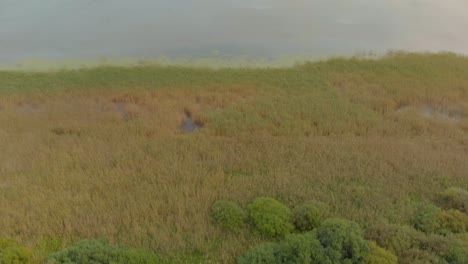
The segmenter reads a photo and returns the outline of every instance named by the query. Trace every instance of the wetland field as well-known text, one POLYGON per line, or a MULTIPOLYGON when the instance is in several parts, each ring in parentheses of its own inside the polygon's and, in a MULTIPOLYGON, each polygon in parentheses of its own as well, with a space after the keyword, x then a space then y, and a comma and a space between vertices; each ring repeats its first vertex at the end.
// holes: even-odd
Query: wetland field
POLYGON ((319 253, 323 263, 466 263, 468 250, 468 57, 449 53, 409 53, 395 52, 378 59, 354 58, 333 58, 281 68, 225 68, 217 69, 176 66, 101 67, 86 69, 35 72, 8 70, 0 71, 0 263, 235 263, 287 263, 317 263, 319 253), (117 262, 63 261, 76 250, 88 252, 89 248, 102 248, 102 252, 122 252, 117 262), (309 235, 319 249, 302 254, 295 242, 309 235), (342 240, 326 240, 342 231, 346 234, 342 240), (265 209, 267 213, 259 219, 257 212, 265 209))

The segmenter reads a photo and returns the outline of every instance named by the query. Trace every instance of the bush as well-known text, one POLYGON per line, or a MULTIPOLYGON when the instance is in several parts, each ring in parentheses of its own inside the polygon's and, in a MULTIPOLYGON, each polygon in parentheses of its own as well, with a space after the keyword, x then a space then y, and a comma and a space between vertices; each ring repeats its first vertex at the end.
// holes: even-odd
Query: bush
POLYGON ((62 249, 62 241, 56 238, 45 237, 37 244, 33 253, 32 260, 33 263, 45 263, 50 254, 54 253, 62 249))
POLYGON ((419 248, 423 250, 431 252, 439 256, 444 256, 450 249, 454 245, 453 241, 450 240, 450 238, 435 234, 431 234, 421 237, 419 240, 419 248))
POLYGON ((460 234, 452 235, 453 238, 458 240, 464 247, 468 249, 468 232, 460 234))
POLYGON ((438 202, 443 208, 450 209, 455 209, 460 211, 466 214, 468 214, 468 191, 463 189, 454 187, 455 188, 450 188, 446 190, 438 195, 438 202))
POLYGON ((432 253, 415 248, 411 248, 404 251, 400 258, 399 257, 400 264, 415 264, 444 263, 444 261, 439 257, 432 253))
POLYGON ((468 216, 465 214, 457 210, 451 209, 450 210, 441 212, 438 217, 440 228, 441 228, 443 233, 449 232, 456 233, 464 233, 468 231, 468 216))
POLYGON ((53 254, 49 257, 47 263, 50 264, 71 264, 75 263, 84 264, 151 264, 161 263, 161 260, 152 252, 139 249, 131 249, 121 246, 113 245, 104 240, 83 240, 73 246, 53 254))
POLYGON ((371 241, 370 244, 370 253, 367 260, 366 261, 367 264, 398 264, 398 258, 392 253, 380 247, 373 241, 371 241))
POLYGON ((293 216, 293 222, 296 228, 301 231, 309 231, 315 228, 319 227, 323 219, 323 214, 318 206, 312 203, 308 203, 298 207, 294 209, 293 216))
POLYGON ((444 256, 444 258, 448 263, 453 264, 464 264, 468 263, 468 248, 458 245, 458 246, 450 248, 450 249, 444 256))
POLYGON ((250 220, 256 229, 259 233, 265 236, 272 237, 282 237, 289 233, 293 230, 293 226, 291 223, 291 219, 292 215, 290 209, 286 206, 272 198, 262 197, 254 200, 248 207, 248 211, 250 220))
POLYGON ((273 264, 279 263, 276 258, 276 254, 278 245, 274 243, 264 243, 254 248, 249 250, 243 255, 237 258, 237 264, 273 264))
POLYGON ((245 227, 245 223, 246 215, 242 208, 239 207, 236 203, 228 201, 216 201, 213 205, 211 209, 211 216, 213 223, 218 225, 225 229, 233 232, 238 233, 245 227))
POLYGON ((338 263, 344 263, 349 264, 356 263, 396 263, 396 257, 392 254, 380 248, 375 245, 372 249, 373 255, 369 256, 370 250, 368 241, 363 238, 362 231, 356 223, 338 219, 327 219, 319 228, 304 234, 287 235, 286 238, 277 243, 269 243, 261 245, 248 251, 237 259, 237 264, 264 263, 305 263, 321 263, 325 264, 338 263), (375 262, 384 260, 388 262, 375 262))
POLYGON ((387 249, 394 253, 399 257, 407 249, 415 247, 419 247, 419 242, 424 235, 424 233, 422 233, 409 226, 403 226, 388 224, 381 223, 368 228, 366 234, 366 238, 370 240, 376 241, 379 246, 387 249))
POLYGON ((29 249, 18 245, 15 241, 6 239, 0 239, 0 264, 26 264, 30 263, 30 260, 33 252, 29 249))
POLYGON ((425 263, 425 261, 445 260, 449 263, 465 263, 467 253, 466 247, 463 243, 453 236, 444 236, 436 234, 425 234, 407 226, 402 226, 387 224, 380 224, 370 227, 367 231, 366 236, 368 239, 375 240, 379 246, 388 249, 397 255, 401 263, 412 263, 413 260, 416 263, 425 263))
POLYGON ((256 247, 248 251, 236 260, 238 264, 250 264, 254 263, 259 264, 263 264, 304 263, 316 263, 331 264, 331 262, 326 255, 324 249, 316 237, 316 233, 308 233, 304 234, 289 235, 283 240, 277 243, 267 243, 256 247))
POLYGON ((413 217, 413 224, 416 229, 423 232, 428 233, 435 233, 440 229, 439 216, 441 212, 440 208, 432 204, 423 204, 418 207, 413 217))
POLYGON ((452 236, 443 236, 435 234, 433 234, 422 237, 419 242, 421 249, 436 255, 444 259, 449 263, 468 263, 468 248, 465 247, 462 241, 459 240, 452 236))
POLYGON ((362 231, 356 223, 349 221, 338 219, 326 219, 323 223, 317 230, 317 237, 321 244, 324 248, 327 255, 333 263, 362 263, 368 256, 370 251, 369 244, 363 237, 362 231))
POLYGON ((307 233, 305 234, 301 234, 289 235, 283 240, 279 243, 277 257, 279 263, 331 263, 330 259, 327 256, 324 249, 317 238, 315 233, 307 233))

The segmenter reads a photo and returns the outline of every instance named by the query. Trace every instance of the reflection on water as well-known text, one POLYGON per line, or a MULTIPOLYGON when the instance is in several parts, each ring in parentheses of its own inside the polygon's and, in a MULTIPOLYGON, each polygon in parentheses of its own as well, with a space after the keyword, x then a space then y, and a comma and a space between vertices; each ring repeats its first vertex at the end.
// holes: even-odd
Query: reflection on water
POLYGON ((216 57, 227 58, 243 56, 254 57, 276 57, 282 55, 344 55, 364 51, 382 52, 391 49, 434 51, 447 50, 468 54, 468 15, 468 1, 464 0, 310 0, 154 0, 36 0, 26 1, 0 0, 0 64, 13 63, 19 60, 38 58, 52 60, 76 59, 123 58, 157 58, 162 56, 187 58, 216 57))

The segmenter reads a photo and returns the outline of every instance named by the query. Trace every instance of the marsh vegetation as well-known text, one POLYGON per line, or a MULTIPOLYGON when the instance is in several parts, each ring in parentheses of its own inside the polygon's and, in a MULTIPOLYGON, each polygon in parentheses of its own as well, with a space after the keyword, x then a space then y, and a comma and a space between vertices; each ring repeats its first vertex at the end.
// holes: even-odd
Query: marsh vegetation
POLYGON ((412 54, 396 53, 377 60, 350 58, 307 63, 288 68, 264 69, 220 69, 148 66, 136 67, 112 67, 50 72, 0 71, 0 238, 10 239, 5 248, 18 248, 23 257, 39 264, 55 252, 51 260, 66 259, 69 251, 90 249, 86 243, 105 248, 119 261, 134 258, 133 251, 114 244, 145 249, 140 252, 150 261, 168 260, 185 263, 230 263, 245 260, 256 252, 248 250, 267 242, 287 248, 302 240, 317 248, 327 245, 338 247, 351 243, 358 248, 352 261, 361 261, 374 251, 392 261, 398 258, 401 263, 455 262, 467 255, 468 158, 468 58, 452 54, 412 54), (262 209, 251 204, 260 197, 270 197, 282 204, 273 206, 286 214, 279 229, 264 228, 270 235, 264 236, 255 230, 262 222, 252 222, 252 213, 262 209), (218 211, 221 223, 235 223, 234 233, 213 221, 212 204, 223 199, 230 206, 228 218, 218 211), (67 251, 61 251, 81 240, 106 237, 110 242, 92 240, 75 245, 67 251), (188 118, 198 127, 187 133, 183 131, 188 118), (341 232, 351 232, 353 241, 343 240, 341 232), (338 240, 326 240, 330 232, 339 236, 338 240), (447 247, 460 249, 454 254, 447 247))

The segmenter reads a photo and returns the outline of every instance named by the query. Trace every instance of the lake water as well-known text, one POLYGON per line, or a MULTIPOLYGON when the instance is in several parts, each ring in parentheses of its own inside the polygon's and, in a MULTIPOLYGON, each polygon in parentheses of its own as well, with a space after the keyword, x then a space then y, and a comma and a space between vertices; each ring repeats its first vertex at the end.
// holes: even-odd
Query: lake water
POLYGON ((267 58, 302 55, 313 56, 347 55, 370 51, 380 53, 390 50, 429 51, 451 51, 468 55, 468 0, 225 0, 31 0, 27 1, 9 0, 0 0, 0 64, 11 64, 30 59, 55 60, 79 59, 86 60, 134 58, 151 59, 163 56, 171 58, 203 58, 207 57, 228 58, 244 57, 267 58))

